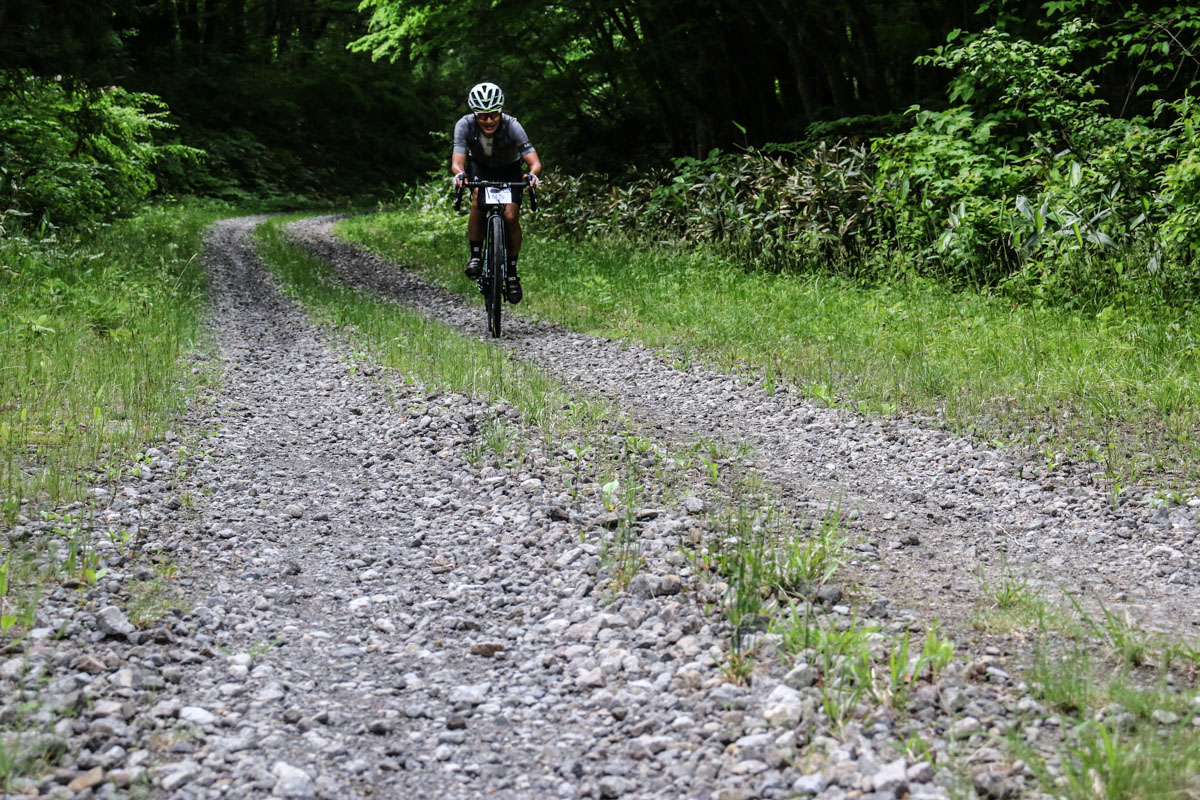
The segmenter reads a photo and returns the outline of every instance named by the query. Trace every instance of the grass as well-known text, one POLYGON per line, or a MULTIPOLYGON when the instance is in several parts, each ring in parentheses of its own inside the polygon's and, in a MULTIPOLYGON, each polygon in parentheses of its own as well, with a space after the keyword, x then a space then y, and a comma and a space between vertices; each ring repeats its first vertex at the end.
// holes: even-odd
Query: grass
MULTIPOLYGON (((832 277, 747 271, 737 259, 719 252, 607 239, 578 243, 537 237, 537 221, 529 221, 529 245, 522 253, 523 313, 597 335, 632 338, 671 351, 683 370, 696 359, 756 374, 769 392, 790 383, 820 401, 885 415, 903 410, 938 416, 951 429, 1046 447, 1067 457, 1092 460, 1107 480, 1124 485, 1142 479, 1194 494, 1200 475, 1200 443, 1193 434, 1200 424, 1200 361, 1196 358, 1200 321, 1135 310, 1093 318, 1042 308, 1027 308, 978 293, 954 293, 927 281, 905 280, 870 286, 832 277)), ((337 234, 423 271, 430 279, 470 296, 473 288, 462 275, 464 223, 441 208, 413 206, 341 222, 337 234)))
POLYGON ((198 256, 204 229, 228 210, 224 205, 190 203, 150 207, 135 217, 86 233, 43 231, 40 238, 0 237, 0 460, 0 518, 10 525, 21 509, 37 503, 56 504, 78 499, 83 488, 164 430, 193 395, 199 381, 183 358, 200 338, 204 276, 198 256))
POLYGON ((1079 632, 1079 623, 1077 619, 1056 611, 1040 587, 1031 586, 1026 578, 1011 569, 1006 557, 1002 557, 997 572, 989 576, 986 565, 980 564, 978 577, 984 604, 972 616, 972 624, 978 630, 998 634, 1013 634, 1033 630, 1044 630, 1052 627, 1077 639, 1079 632))
POLYGON ((1016 633, 1032 638, 1032 655, 1024 676, 1047 713, 1060 717, 1064 737, 1050 745, 1031 746, 1017 736, 1010 740, 1010 750, 1032 766, 1043 790, 1057 797, 1085 800, 1103 798, 1192 797, 1200 788, 1193 776, 1200 774, 1200 729, 1191 722, 1200 712, 1195 687, 1198 651, 1188 643, 1154 637, 1097 601, 1092 613, 1082 600, 1067 593, 1065 600, 1054 604, 1001 561, 998 573, 990 577, 981 569, 980 580, 986 606, 975 617, 975 626, 989 632, 1016 633))
POLYGON ((1168 670, 1131 672, 1127 663, 1104 665, 1079 643, 1054 651, 1049 642, 1040 643, 1030 675, 1035 691, 1051 712, 1060 714, 1066 737, 1049 750, 1037 750, 1018 739, 1011 741, 1012 750, 1031 765, 1043 786, 1057 797, 1085 800, 1101 797, 1119 800, 1154 797, 1193 797, 1200 788, 1195 776, 1200 774, 1200 731, 1191 722, 1200 710, 1188 702, 1188 694, 1171 685, 1174 675, 1168 670))
POLYGON ((168 613, 175 610, 186 611, 189 607, 180 589, 170 583, 173 573, 173 566, 168 563, 161 563, 156 565, 154 577, 148 579, 131 581, 129 586, 128 617, 132 624, 143 629, 152 625, 168 613))

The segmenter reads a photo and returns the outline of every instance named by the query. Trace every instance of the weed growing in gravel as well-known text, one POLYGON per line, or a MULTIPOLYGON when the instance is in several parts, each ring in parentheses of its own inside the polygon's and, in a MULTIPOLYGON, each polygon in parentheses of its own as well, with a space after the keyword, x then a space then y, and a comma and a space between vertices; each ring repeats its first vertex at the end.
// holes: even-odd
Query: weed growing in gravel
POLYGON ((8 752, 2 741, 0 741, 0 788, 7 792, 12 790, 12 779, 17 777, 17 765, 15 761, 8 752))
POLYGON ((52 771, 59 755, 59 747, 48 734, 38 734, 38 728, 50 728, 48 724, 39 724, 26 720, 17 720, 19 727, 0 729, 0 790, 7 792, 13 788, 13 781, 19 777, 40 775, 52 771), (6 747, 3 742, 6 737, 10 737, 10 746, 6 747))
MULTIPOLYGON (((1141 454, 1163 466, 1162 482, 1174 471, 1193 489, 1200 470, 1200 443, 1193 434, 1200 422, 1200 363, 1193 356, 1200 325, 1195 319, 1166 319, 1133 311, 1096 317, 1032 306, 1016 308, 1002 298, 950 291, 925 280, 902 278, 879 286, 821 275, 748 271, 739 260, 715 251, 599 239, 580 249, 575 242, 541 239, 525 253, 526 297, 520 310, 578 330, 610 337, 629 337, 674 353, 677 367, 685 370, 699 360, 748 371, 773 391, 789 384, 824 403, 886 413, 901 407, 938 415, 952 429, 1010 438, 1032 446, 1044 435, 1051 453, 1083 458, 1085 448, 1110 439, 1129 443, 1104 461, 1104 473, 1128 486, 1142 466, 1124 453, 1141 454)), ((413 207, 346 220, 336 232, 390 258, 421 267, 427 276, 465 295, 476 291, 461 274, 461 225, 440 211, 413 207)))
POLYGON ((0 567, 0 640, 6 639, 10 631, 19 626, 18 630, 32 627, 36 610, 36 595, 29 591, 30 581, 22 581, 30 571, 22 554, 8 553, 0 567), (19 593, 15 590, 18 585, 24 585, 27 590, 19 593))
POLYGON ((501 418, 493 418, 484 423, 481 433, 484 446, 498 457, 503 458, 509 450, 521 438, 521 431, 501 418))
POLYGON ((808 584, 823 585, 831 580, 844 561, 846 539, 841 530, 841 504, 830 504, 814 536, 801 541, 798 537, 791 538, 786 545, 785 556, 781 569, 785 585, 799 587, 808 584))
MULTIPOLYGON (((1134 665, 1120 649, 1112 648, 1115 664, 1104 665, 1089 652, 1087 641, 1072 641, 1065 647, 1057 637, 1044 637, 1038 641, 1029 678, 1037 697, 1052 711, 1063 716, 1064 740, 1047 751, 1037 751, 1018 740, 1012 746, 1037 772, 1045 787, 1053 787, 1053 795, 1074 798, 1112 797, 1125 798, 1187 796, 1188 785, 1179 778, 1200 774, 1200 732, 1192 721, 1200 712, 1200 707, 1173 685, 1176 681, 1164 656, 1157 671, 1134 665), (1157 684, 1147 684, 1148 675, 1158 674, 1157 684)), ((1090 621, 1091 629, 1099 637, 1111 637, 1105 623, 1090 621)))
MULTIPOLYGON (((1047 751, 1036 749, 1015 738, 1010 748, 1033 768, 1044 789, 1055 796, 1080 800, 1099 798, 1192 797, 1200 788, 1200 733, 1191 720, 1199 711, 1174 689, 1163 687, 1140 687, 1119 675, 1104 685, 1075 693, 1074 699, 1051 706, 1065 711, 1065 738, 1047 751)), ((1059 674, 1054 685, 1060 687, 1068 681, 1077 690, 1079 680, 1059 674)), ((1068 657, 1058 668, 1078 666, 1078 660, 1068 657)))
POLYGON ((880 630, 875 627, 862 627, 852 618, 843 630, 830 626, 817 626, 814 647, 817 654, 822 677, 821 684, 822 703, 826 715, 835 726, 840 728, 852 717, 861 715, 860 703, 875 684, 871 646, 874 636, 880 630))
POLYGON ((1127 733, 1099 723, 1083 723, 1076 731, 1078 742, 1068 747, 1063 763, 1063 778, 1056 782, 1062 791, 1061 797, 1081 800, 1102 797, 1114 799, 1156 797, 1192 797, 1200 790, 1200 744, 1195 736, 1175 730, 1163 736, 1156 726, 1127 733))
POLYGON ((52 733, 57 722, 65 718, 75 716, 75 710, 55 706, 41 690, 47 681, 43 678, 32 685, 26 682, 30 677, 27 671, 31 665, 26 660, 18 678, 21 682, 13 693, 5 698, 5 715, 0 721, 0 791, 7 792, 12 791, 14 779, 29 776, 45 776, 53 771, 65 749, 65 740, 52 733))
POLYGON ((953 640, 942 638, 936 619, 926 630, 926 635, 917 666, 918 675, 928 667, 930 680, 936 680, 938 675, 950 664, 954 657, 955 649, 953 640))
POLYGON ((1116 657, 1132 667, 1145 665, 1150 660, 1152 644, 1149 636, 1145 631, 1132 622, 1127 613, 1122 615, 1112 612, 1101 602, 1097 600, 1103 619, 1098 621, 1085 611, 1076 597, 1067 592, 1067 597, 1076 610, 1080 618, 1100 640, 1106 643, 1116 657))
POLYGON ((980 564, 978 575, 980 593, 986 601, 986 606, 978 610, 972 617, 972 624, 976 629, 992 633, 1010 633, 1020 630, 1045 630, 1054 620, 1060 630, 1069 630, 1073 627, 1067 619, 1052 613, 1050 605, 1041 589, 1031 586, 1027 579, 1012 570, 1006 558, 1002 558, 998 574, 994 578, 988 576, 986 565, 980 564))
POLYGON ((782 608, 773 616, 769 628, 770 632, 780 636, 780 650, 786 655, 793 657, 813 647, 816 641, 814 629, 816 622, 811 604, 807 602, 797 602, 789 597, 782 608))
POLYGON ((1008 611, 1017 608, 1030 593, 1027 581, 1023 578, 1014 574, 1010 569, 1006 557, 1001 557, 1000 574, 996 580, 989 581, 986 574, 986 565, 981 563, 979 569, 979 580, 983 594, 990 600, 994 608, 1001 611, 1008 611))
POLYGON ((721 667, 729 679, 741 683, 749 682, 755 648, 761 634, 770 633, 779 636, 781 650, 790 656, 811 646, 816 636, 810 603, 819 587, 832 578, 842 562, 843 537, 839 532, 840 510, 831 506, 815 535, 805 536, 797 528, 779 519, 756 476, 747 476, 729 490, 738 504, 725 513, 720 522, 721 535, 683 551, 698 573, 712 576, 723 583, 720 606, 731 631, 725 662, 721 667))
POLYGON ((755 662, 753 647, 743 650, 731 644, 724 654, 725 661, 718 664, 718 668, 726 682, 741 686, 747 686, 751 683, 755 662))
POLYGON ((1057 649, 1043 638, 1036 643, 1029 678, 1039 697, 1048 707, 1057 711, 1069 713, 1088 708, 1095 692, 1095 685, 1091 657, 1086 647, 1078 642, 1071 642, 1066 649, 1057 649))
POLYGON ((187 611, 189 606, 179 588, 170 584, 176 570, 171 563, 166 561, 155 564, 154 577, 143 580, 134 580, 129 583, 128 618, 137 628, 147 628, 172 611, 187 611))
POLYGON ((639 479, 640 470, 635 462, 630 462, 627 471, 627 481, 623 486, 619 477, 615 477, 601 486, 602 503, 610 512, 618 511, 611 523, 611 534, 602 531, 600 557, 612 577, 613 589, 618 592, 626 589, 634 576, 644 568, 645 564, 639 540, 640 536, 636 523, 636 512, 644 487, 639 479))
POLYGON ((887 663, 881 663, 875 670, 878 677, 875 683, 875 693, 878 700, 888 706, 899 709, 904 709, 910 691, 917 681, 924 679, 933 682, 954 658, 954 646, 951 641, 941 638, 937 624, 933 623, 927 630, 921 651, 914 651, 911 645, 909 630, 905 630, 903 636, 884 648, 887 663))
POLYGON ((910 634, 906 628, 901 639, 893 643, 888 652, 885 692, 879 698, 884 704, 894 708, 904 708, 907 703, 908 694, 921 669, 919 659, 915 664, 910 652, 910 634))

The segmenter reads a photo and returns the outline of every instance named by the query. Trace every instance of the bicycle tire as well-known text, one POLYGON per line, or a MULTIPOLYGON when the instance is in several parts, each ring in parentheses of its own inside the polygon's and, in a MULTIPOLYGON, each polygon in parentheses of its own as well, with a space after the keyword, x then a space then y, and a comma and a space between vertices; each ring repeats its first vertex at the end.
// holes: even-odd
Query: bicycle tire
POLYGON ((488 331, 494 339, 501 336, 501 311, 506 273, 506 255, 504 223, 502 217, 497 215, 489 218, 488 237, 488 261, 487 268, 491 278, 490 284, 487 288, 486 302, 488 314, 488 331))

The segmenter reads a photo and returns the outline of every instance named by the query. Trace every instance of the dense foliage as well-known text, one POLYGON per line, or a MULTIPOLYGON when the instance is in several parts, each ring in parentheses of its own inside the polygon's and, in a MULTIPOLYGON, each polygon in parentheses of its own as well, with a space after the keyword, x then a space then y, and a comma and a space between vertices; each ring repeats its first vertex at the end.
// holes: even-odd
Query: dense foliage
POLYGON ((951 6, 932 0, 752 0, 608 0, 567 4, 544 0, 364 0, 362 7, 370 12, 371 32, 354 46, 439 77, 457 93, 479 79, 500 81, 553 162, 573 170, 618 168, 629 161, 645 163, 677 155, 703 156, 711 147, 801 139, 812 122, 838 120, 841 131, 873 132, 891 127, 894 112, 938 90, 938 75, 912 68, 912 58, 941 41, 951 29, 976 24, 968 6, 951 6))
MULTIPOLYGON (((601 174, 560 179, 545 216, 561 232, 623 231, 737 247, 748 260, 770 268, 839 268, 855 273, 894 274, 897 269, 948 279, 953 283, 1000 288, 1022 301, 1102 308, 1144 297, 1191 305, 1200 290, 1197 226, 1200 221, 1200 111, 1187 92, 1176 101, 1158 100, 1152 117, 1120 117, 1098 93, 1084 57, 1111 34, 1075 18, 1062 23, 1040 44, 993 27, 972 35, 958 35, 921 61, 953 72, 943 104, 908 109, 910 128, 860 144, 845 140, 812 148, 775 146, 676 159, 673 169, 647 173, 611 188, 601 174)), ((1186 63, 1200 63, 1190 49, 1181 54, 1186 63)), ((1175 42, 1187 28, 1162 34, 1175 42)))
MULTIPOLYGON (((202 162, 156 161, 160 187, 168 192, 199 192, 237 198, 303 194, 318 197, 379 192, 424 173, 438 148, 427 132, 444 126, 450 109, 431 100, 443 91, 420 81, 411 72, 347 52, 345 45, 365 32, 365 19, 356 12, 357 0, 94 0, 84 3, 73 0, 0 0, 0 71, 59 85, 68 101, 88 111, 103 87, 118 86, 129 92, 128 100, 156 113, 164 110, 148 98, 154 94, 170 108, 176 128, 153 130, 156 144, 176 142, 207 152, 202 162)), ((47 145, 45 169, 53 169, 59 151, 47 145)), ((10 91, 3 100, 6 111, 24 100, 10 91)))
POLYGON ((26 217, 71 225, 95 221, 129 209, 156 188, 156 172, 166 163, 182 165, 195 163, 199 151, 179 145, 157 145, 153 133, 169 129, 163 103, 152 95, 129 92, 117 86, 91 89, 63 82, 61 76, 51 79, 34 77, 21 71, 0 72, 0 210, 0 227, 7 221, 9 227, 26 217))

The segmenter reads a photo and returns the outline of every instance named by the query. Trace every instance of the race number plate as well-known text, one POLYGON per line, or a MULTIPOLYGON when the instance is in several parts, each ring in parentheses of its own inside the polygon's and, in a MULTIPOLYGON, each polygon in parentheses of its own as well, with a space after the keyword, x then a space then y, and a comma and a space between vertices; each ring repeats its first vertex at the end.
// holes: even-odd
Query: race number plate
POLYGON ((512 197, 512 191, 510 188, 490 187, 485 187, 485 199, 488 204, 508 204, 513 202, 512 197))

